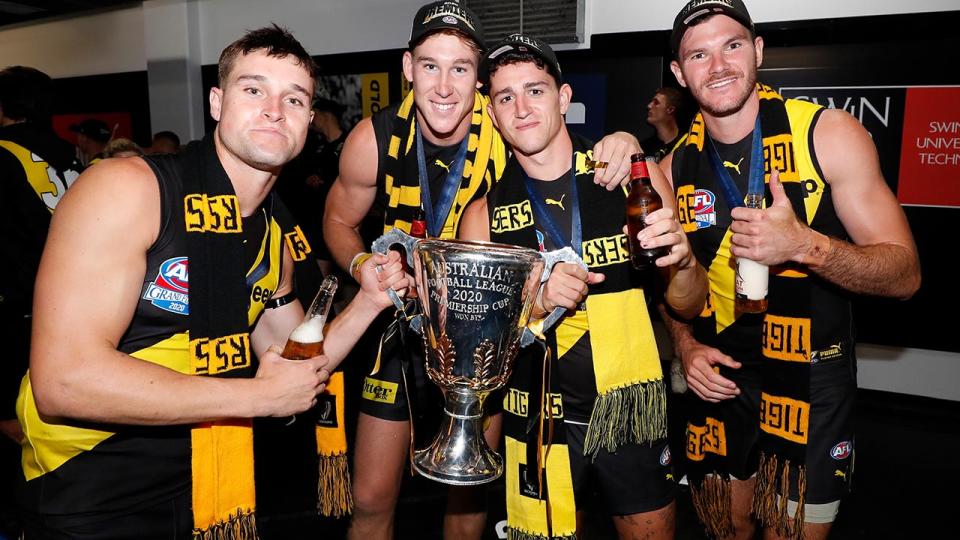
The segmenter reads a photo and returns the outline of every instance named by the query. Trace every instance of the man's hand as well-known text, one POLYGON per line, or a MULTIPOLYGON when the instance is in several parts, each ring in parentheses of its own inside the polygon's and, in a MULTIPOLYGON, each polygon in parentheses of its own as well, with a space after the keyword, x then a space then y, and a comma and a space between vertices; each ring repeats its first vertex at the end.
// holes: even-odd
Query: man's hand
POLYGON ((733 369, 739 369, 742 365, 715 348, 704 345, 689 336, 678 350, 686 375, 688 386, 702 399, 711 403, 715 403, 738 396, 740 392, 735 383, 720 375, 715 370, 717 365, 723 365, 733 369))
POLYGON ((624 132, 617 132, 605 137, 595 144, 593 151, 594 161, 607 163, 606 168, 596 168, 594 180, 596 184, 602 185, 610 191, 629 182, 630 177, 631 155, 641 151, 639 143, 634 135, 624 132))
POLYGON ((813 231, 798 220, 789 200, 779 179, 779 171, 774 169, 770 181, 770 188, 773 198, 773 204, 765 209, 736 208, 731 211, 732 222, 731 253, 737 257, 743 257, 768 266, 773 266, 789 261, 801 262, 803 254, 807 253, 813 240, 813 231))
MULTIPOLYGON (((674 217, 673 209, 668 208, 662 208, 646 216, 646 227, 638 233, 637 237, 640 241, 643 248, 647 249, 659 247, 668 247, 668 254, 657 259, 654 264, 659 267, 666 267, 672 265, 677 265, 678 269, 688 269, 696 265, 696 260, 693 255, 687 237, 679 223, 674 217)), ((626 226, 623 230, 626 234, 626 226)))
POLYGON ((548 314, 558 307, 569 309, 576 309, 579 304, 586 296, 588 292, 588 285, 599 283, 605 279, 604 275, 587 271, 578 265, 569 263, 559 263, 554 266, 550 276, 547 281, 542 287, 538 308, 543 310, 542 316, 548 314))
POLYGON ((368 297, 379 309, 384 309, 394 305, 386 291, 392 287, 402 299, 411 283, 411 277, 405 273, 399 252, 390 250, 386 256, 375 253, 360 266, 360 275, 361 293, 368 297))
POLYGON ((258 395, 258 416, 287 417, 307 410, 315 405, 317 395, 325 390, 325 383, 331 375, 327 369, 328 359, 322 355, 303 360, 288 360, 279 356, 283 349, 273 344, 260 359, 260 364, 254 380, 259 385, 260 391, 258 395))
POLYGON ((0 420, 0 434, 4 435, 9 438, 18 445, 22 442, 24 435, 20 424, 17 419, 9 419, 5 420, 0 420))

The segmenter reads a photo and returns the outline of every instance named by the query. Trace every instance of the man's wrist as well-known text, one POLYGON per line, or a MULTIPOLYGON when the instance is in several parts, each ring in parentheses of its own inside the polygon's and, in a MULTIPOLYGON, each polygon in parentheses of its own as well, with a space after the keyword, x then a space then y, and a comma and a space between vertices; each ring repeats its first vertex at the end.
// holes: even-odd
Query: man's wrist
POLYGON ((825 263, 831 247, 831 242, 829 236, 823 234, 808 228, 808 242, 806 248, 801 254, 797 261, 798 262, 805 265, 810 268, 817 268, 825 263))
POLYGON ((361 281, 360 276, 360 269, 363 263, 367 261, 372 255, 371 253, 364 252, 360 252, 355 255, 351 261, 349 269, 350 270, 350 274, 358 283, 361 281))

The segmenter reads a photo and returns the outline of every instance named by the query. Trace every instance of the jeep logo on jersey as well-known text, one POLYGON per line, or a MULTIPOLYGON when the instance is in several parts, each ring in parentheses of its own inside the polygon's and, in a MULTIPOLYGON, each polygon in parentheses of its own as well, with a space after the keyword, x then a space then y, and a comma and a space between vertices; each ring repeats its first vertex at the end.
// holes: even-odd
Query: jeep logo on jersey
POLYGON ((660 455, 659 462, 661 466, 668 466, 671 462, 671 453, 669 447, 670 446, 666 446, 660 455))
POLYGON ((149 301, 153 305, 166 311, 183 315, 189 315, 188 298, 188 264, 187 257, 175 257, 165 261, 160 265, 156 279, 147 286, 142 298, 149 301))
POLYGON ((842 441, 833 447, 830 452, 831 457, 836 460, 843 460, 849 457, 852 452, 853 447, 851 441, 842 441))

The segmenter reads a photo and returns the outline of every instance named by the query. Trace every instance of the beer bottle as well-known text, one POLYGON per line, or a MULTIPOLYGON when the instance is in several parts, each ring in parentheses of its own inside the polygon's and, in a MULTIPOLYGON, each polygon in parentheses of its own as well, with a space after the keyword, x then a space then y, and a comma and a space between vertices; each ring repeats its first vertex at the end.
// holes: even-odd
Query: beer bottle
POLYGON ((645 219, 649 214, 663 207, 662 198, 652 186, 644 154, 636 153, 631 156, 631 172, 630 189, 627 199, 627 225, 630 255, 632 265, 640 271, 655 266, 654 261, 663 256, 667 255, 668 250, 665 246, 647 249, 642 247, 640 242, 637 238, 637 234, 646 227, 645 219))
MULTIPOLYGON (((768 302, 767 298, 769 275, 768 266, 743 257, 738 257, 737 262, 735 284, 735 309, 742 313, 762 313, 767 310, 768 302)), ((749 208, 761 209, 763 205, 763 192, 758 193, 748 193, 744 205, 749 208)))
POLYGON ((330 275, 323 281, 318 292, 306 313, 301 324, 296 327, 290 335, 281 355, 284 358, 292 360, 302 360, 323 354, 323 331, 338 284, 337 277, 330 275))

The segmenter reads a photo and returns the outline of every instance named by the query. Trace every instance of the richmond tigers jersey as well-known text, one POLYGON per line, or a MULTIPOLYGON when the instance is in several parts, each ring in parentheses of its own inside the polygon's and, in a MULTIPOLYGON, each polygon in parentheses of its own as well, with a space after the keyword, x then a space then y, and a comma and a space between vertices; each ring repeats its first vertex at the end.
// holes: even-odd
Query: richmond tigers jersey
MULTIPOLYGON (((64 421, 46 423, 38 414, 28 376, 24 377, 18 402, 18 414, 26 434, 22 462, 26 482, 24 493, 28 511, 44 514, 117 513, 163 500, 190 489, 190 426, 123 426, 64 421)), ((133 319, 118 344, 118 350, 139 359, 161 365, 182 373, 193 373, 188 352, 189 272, 183 218, 183 197, 179 178, 171 178, 171 168, 163 167, 163 160, 176 159, 172 156, 147 159, 159 176, 162 204, 161 230, 157 240, 147 253, 147 266, 133 319)), ((279 284, 282 261, 283 234, 271 211, 273 199, 270 195, 261 209, 244 219, 243 228, 249 296, 248 320, 252 327, 263 313, 265 305, 279 284)))

